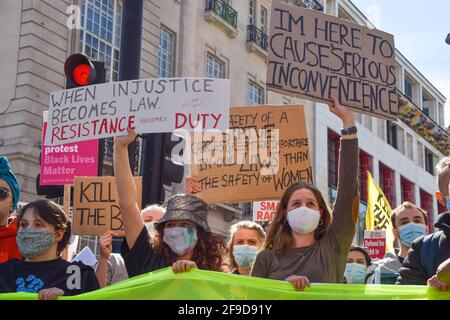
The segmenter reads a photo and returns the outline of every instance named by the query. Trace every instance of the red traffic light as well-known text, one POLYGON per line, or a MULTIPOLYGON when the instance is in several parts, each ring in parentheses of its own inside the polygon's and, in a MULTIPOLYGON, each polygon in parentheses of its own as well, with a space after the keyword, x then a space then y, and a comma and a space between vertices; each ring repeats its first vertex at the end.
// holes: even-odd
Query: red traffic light
POLYGON ((95 68, 92 62, 85 55, 79 54, 73 54, 66 59, 64 67, 65 74, 67 79, 66 88, 71 88, 81 86, 90 85, 96 83, 97 73, 95 68))
POLYGON ((79 85, 88 85, 89 83, 89 75, 91 71, 91 67, 89 65, 85 64, 80 64, 73 69, 72 76, 74 82, 79 85))

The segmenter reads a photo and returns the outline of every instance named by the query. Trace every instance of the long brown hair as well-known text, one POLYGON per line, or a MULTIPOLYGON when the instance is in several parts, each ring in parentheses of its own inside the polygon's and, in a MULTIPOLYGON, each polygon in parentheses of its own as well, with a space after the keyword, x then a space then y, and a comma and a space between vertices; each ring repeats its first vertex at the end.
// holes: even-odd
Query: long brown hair
POLYGON ((281 199, 274 219, 271 223, 271 227, 268 233, 265 245, 265 249, 272 250, 280 254, 284 254, 286 250, 292 247, 293 243, 292 231, 289 225, 286 217, 287 215, 287 207, 290 199, 297 190, 304 189, 310 190, 314 195, 317 201, 322 214, 321 217, 321 221, 318 227, 315 231, 315 239, 320 240, 328 230, 332 221, 332 215, 321 193, 314 185, 301 181, 290 185, 285 191, 281 199))
MULTIPOLYGON (((197 226, 197 234, 198 240, 196 245, 193 250, 192 262, 193 260, 199 269, 214 271, 223 271, 223 256, 226 251, 225 242, 220 236, 205 231, 199 226, 197 226)), ((176 260, 177 256, 163 240, 164 232, 164 226, 161 226, 150 241, 151 244, 157 254, 163 255, 169 265, 173 264, 176 260)))

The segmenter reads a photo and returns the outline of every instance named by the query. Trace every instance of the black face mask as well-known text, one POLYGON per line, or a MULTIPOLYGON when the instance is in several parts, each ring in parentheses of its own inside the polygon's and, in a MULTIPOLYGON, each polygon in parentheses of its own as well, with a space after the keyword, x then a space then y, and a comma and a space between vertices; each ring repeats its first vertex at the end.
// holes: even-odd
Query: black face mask
POLYGON ((0 200, 3 200, 7 198, 9 194, 10 193, 8 189, 4 187, 0 187, 0 200))

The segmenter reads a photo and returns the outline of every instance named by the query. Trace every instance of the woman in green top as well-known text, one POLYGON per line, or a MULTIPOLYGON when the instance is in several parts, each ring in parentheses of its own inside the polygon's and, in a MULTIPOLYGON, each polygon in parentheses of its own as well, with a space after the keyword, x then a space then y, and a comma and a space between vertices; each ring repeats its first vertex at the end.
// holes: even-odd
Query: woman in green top
POLYGON ((343 126, 340 151, 338 185, 337 196, 334 206, 334 211, 330 211, 321 193, 314 185, 303 182, 295 183, 286 189, 281 199, 278 209, 267 236, 264 250, 259 253, 255 261, 251 274, 253 276, 288 281, 292 283, 297 290, 303 290, 313 282, 339 283, 343 281, 348 250, 354 237, 358 206, 357 176, 359 159, 359 151, 354 118, 352 112, 339 104, 335 98, 330 98, 329 110, 341 119, 343 126))

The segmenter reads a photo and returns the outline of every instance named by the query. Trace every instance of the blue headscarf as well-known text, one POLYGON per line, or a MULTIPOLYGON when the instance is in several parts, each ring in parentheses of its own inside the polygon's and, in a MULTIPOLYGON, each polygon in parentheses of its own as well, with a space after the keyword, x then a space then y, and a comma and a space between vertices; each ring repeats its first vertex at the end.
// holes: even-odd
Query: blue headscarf
POLYGON ((19 200, 20 195, 20 191, 18 182, 16 177, 12 171, 7 158, 3 156, 0 156, 0 179, 2 179, 6 181, 10 187, 12 192, 13 198, 13 207, 16 208, 16 206, 19 200))

